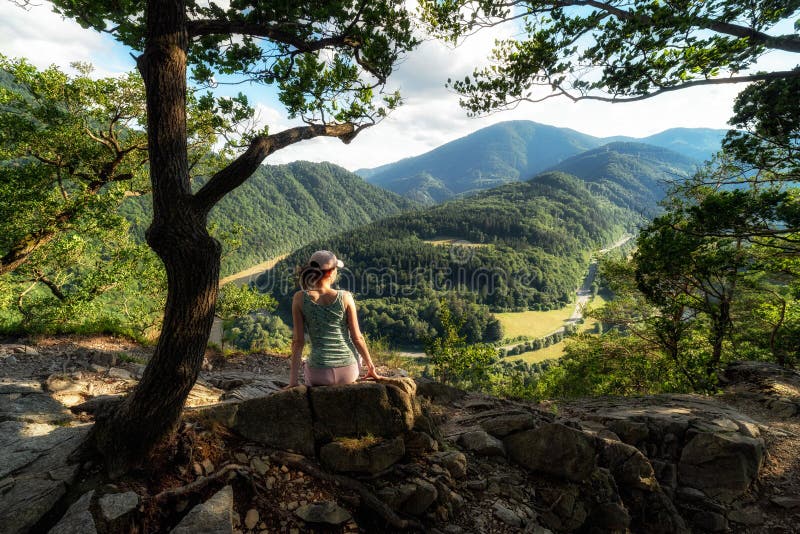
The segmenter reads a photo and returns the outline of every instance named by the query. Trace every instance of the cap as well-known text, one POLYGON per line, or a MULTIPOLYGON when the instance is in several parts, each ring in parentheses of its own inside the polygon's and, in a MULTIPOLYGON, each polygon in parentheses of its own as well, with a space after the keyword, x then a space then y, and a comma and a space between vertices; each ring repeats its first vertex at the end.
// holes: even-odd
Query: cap
POLYGON ((319 250, 314 252, 309 259, 309 264, 316 262, 321 269, 326 270, 332 269, 336 267, 340 269, 344 267, 343 262, 336 257, 332 252, 325 250, 319 250))

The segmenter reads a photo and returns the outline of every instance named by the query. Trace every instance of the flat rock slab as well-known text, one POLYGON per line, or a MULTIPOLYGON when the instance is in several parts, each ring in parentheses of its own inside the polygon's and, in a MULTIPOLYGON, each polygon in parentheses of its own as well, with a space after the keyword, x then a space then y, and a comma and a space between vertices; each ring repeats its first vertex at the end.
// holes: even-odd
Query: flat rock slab
POLYGON ((73 420, 72 416, 65 407, 43 390, 41 384, 34 382, 0 383, 0 421, 16 421, 36 423, 63 423, 73 420))
POLYGON ((68 458, 84 440, 91 425, 60 427, 46 424, 5 421, 0 424, 0 478, 3 491, 0 497, 0 534, 26 532, 41 519, 66 492, 66 487, 73 482, 79 466, 68 464, 68 458))
POLYGON ((139 496, 133 490, 128 492, 103 495, 99 500, 100 509, 103 516, 107 521, 112 521, 134 510, 139 505, 139 496))

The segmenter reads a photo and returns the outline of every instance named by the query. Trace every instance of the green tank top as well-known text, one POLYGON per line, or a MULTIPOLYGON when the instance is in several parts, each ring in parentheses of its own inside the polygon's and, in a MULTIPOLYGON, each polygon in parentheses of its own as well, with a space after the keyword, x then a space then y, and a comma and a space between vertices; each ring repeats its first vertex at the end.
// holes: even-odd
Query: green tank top
POLYGON ((327 305, 318 304, 311 299, 306 291, 303 292, 303 299, 302 310, 305 327, 311 341, 311 350, 308 360, 309 367, 342 367, 356 363, 356 350, 350 337, 344 303, 341 290, 338 290, 335 300, 327 305))

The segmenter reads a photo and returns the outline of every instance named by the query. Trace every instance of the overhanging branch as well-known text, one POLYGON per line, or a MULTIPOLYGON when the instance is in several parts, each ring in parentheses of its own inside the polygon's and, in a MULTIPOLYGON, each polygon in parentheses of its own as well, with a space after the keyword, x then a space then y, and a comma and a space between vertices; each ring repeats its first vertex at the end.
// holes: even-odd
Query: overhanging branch
POLYGON ((575 102, 583 100, 594 100, 612 103, 621 103, 645 100, 661 94, 697 86, 731 84, 800 77, 800 68, 788 71, 781 71, 723 78, 713 78, 688 81, 674 86, 663 87, 655 91, 646 94, 628 97, 591 95, 587 94, 581 95, 572 94, 568 90, 558 87, 556 92, 549 94, 537 99, 525 97, 512 100, 506 105, 511 105, 521 101, 534 102, 540 102, 553 97, 564 96, 575 102))
POLYGON ((227 166, 215 174, 195 195, 195 201, 200 209, 208 211, 228 193, 246 181, 255 171, 265 158, 276 151, 298 142, 320 136, 338 138, 346 144, 352 141, 359 132, 372 124, 357 125, 350 123, 342 124, 319 124, 295 127, 277 133, 272 135, 256 137, 250 144, 246 151, 227 166))

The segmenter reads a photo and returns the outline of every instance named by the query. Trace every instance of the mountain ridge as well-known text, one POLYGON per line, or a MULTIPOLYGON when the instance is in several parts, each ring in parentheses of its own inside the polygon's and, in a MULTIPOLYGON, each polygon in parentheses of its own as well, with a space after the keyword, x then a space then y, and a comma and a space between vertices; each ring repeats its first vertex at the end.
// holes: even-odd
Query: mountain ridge
POLYGON ((354 171, 365 180, 425 204, 434 204, 460 195, 491 188, 509 182, 526 180, 580 153, 613 143, 624 142, 642 143, 672 150, 699 163, 709 158, 719 147, 719 143, 727 131, 707 128, 673 128, 642 138, 624 136, 596 137, 573 130, 522 120, 497 123, 418 155, 369 169, 364 168, 354 171))

